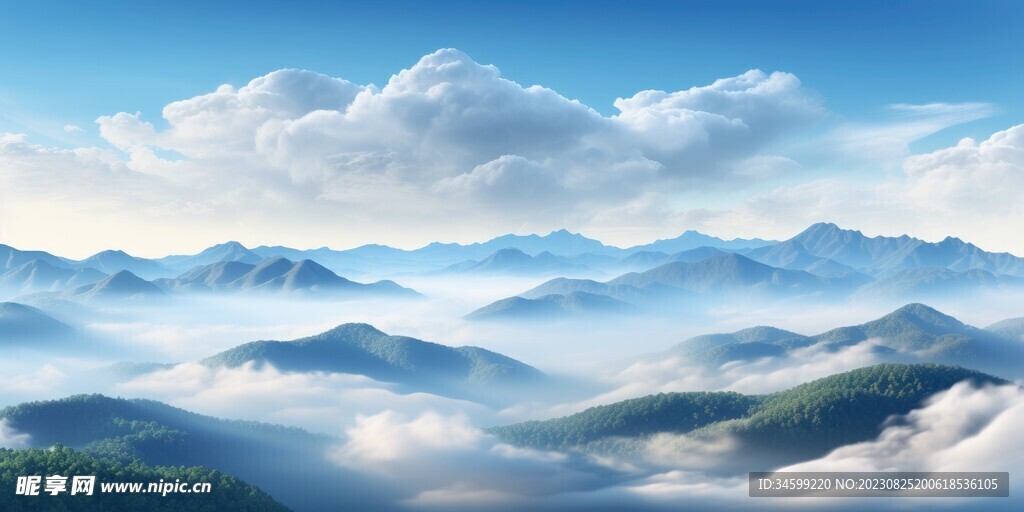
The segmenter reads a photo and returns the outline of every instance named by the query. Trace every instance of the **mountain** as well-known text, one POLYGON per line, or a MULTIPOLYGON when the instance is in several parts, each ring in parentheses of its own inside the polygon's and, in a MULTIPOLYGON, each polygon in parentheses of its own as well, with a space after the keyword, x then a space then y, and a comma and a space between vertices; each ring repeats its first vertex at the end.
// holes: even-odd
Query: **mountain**
POLYGON ((983 291, 1014 290, 1024 291, 1024 278, 995 274, 985 270, 977 269, 958 271, 942 268, 927 267, 929 268, 912 268, 895 271, 861 287, 856 292, 857 297, 866 298, 913 297, 917 299, 928 299, 952 295, 963 296, 967 294, 983 291))
POLYGON ((427 273, 433 275, 468 274, 501 275, 540 275, 563 274, 596 274, 595 270, 585 265, 568 263, 546 251, 540 253, 535 256, 531 256, 517 249, 512 248, 499 250, 480 261, 471 260, 455 264, 438 271, 427 273))
POLYGON ((701 335, 685 340, 667 351, 665 355, 681 355, 692 361, 707 365, 718 366, 733 361, 748 361, 770 356, 784 355, 788 348, 809 345, 808 337, 789 331, 767 326, 757 326, 732 333, 701 335))
POLYGON ((157 279, 153 283, 167 291, 183 292, 188 291, 214 291, 227 288, 231 284, 253 270, 257 266, 237 261, 223 261, 193 268, 174 279, 157 279))
POLYGON ((648 270, 667 262, 670 256, 669 254, 663 252, 653 251, 639 251, 617 261, 615 267, 622 272, 640 272, 648 270))
POLYGON ((662 432, 681 434, 699 440, 729 438, 739 444, 732 453, 748 462, 760 456, 769 456, 769 465, 784 464, 815 458, 839 446, 871 439, 878 435, 885 420, 893 414, 905 414, 922 405, 927 398, 967 379, 980 383, 1006 384, 1004 380, 979 372, 962 368, 930 364, 910 365, 882 364, 831 376, 768 395, 746 396, 731 392, 667 393, 595 407, 567 417, 489 428, 488 432, 511 444, 539 449, 599 449, 602 442, 634 439, 642 449, 644 439, 662 432))
POLYGON ((0 290, 19 295, 43 291, 57 291, 93 283, 104 278, 106 274, 92 268, 86 267, 68 268, 54 266, 43 260, 36 259, 14 268, 0 276, 0 290))
POLYGON ((985 330, 1007 338, 1024 341, 1024 317, 1004 320, 985 327, 985 330))
POLYGON ((244 344, 202 360, 203 364, 212 367, 237 367, 251 361, 270 363, 283 371, 321 371, 364 375, 377 380, 398 383, 417 390, 428 390, 454 396, 473 396, 481 389, 493 390, 537 383, 543 380, 544 374, 532 367, 503 355, 473 346, 451 347, 409 337, 388 335, 367 324, 344 324, 320 334, 290 341, 256 341, 244 344))
POLYGON ((224 243, 212 246, 194 255, 179 255, 167 256, 154 261, 166 267, 181 270, 191 269, 195 267, 208 265, 220 262, 240 262, 250 264, 257 264, 264 259, 234 240, 224 243))
POLYGON ((887 271, 895 271, 907 269, 927 267, 942 267, 957 271, 976 269, 998 274, 1003 274, 1024 277, 1024 258, 1019 258, 1007 253, 992 253, 984 251, 974 245, 953 237, 948 237, 937 243, 921 242, 906 249, 879 263, 878 268, 887 271))
POLYGON ((803 270, 821 276, 840 275, 855 271, 853 268, 829 259, 812 255, 801 243, 795 240, 789 240, 776 244, 745 251, 743 255, 756 261, 775 267, 793 270, 803 270))
POLYGON ((610 280, 607 284, 641 287, 655 283, 666 286, 701 293, 715 293, 735 291, 741 291, 745 293, 800 294, 820 292, 826 289, 826 283, 822 278, 803 271, 796 271, 774 268, 754 261, 741 255, 730 253, 718 253, 697 262, 677 262, 667 263, 641 273, 629 273, 610 280))
POLYGON ((542 297, 554 295, 570 295, 574 293, 583 293, 606 296, 621 301, 631 303, 637 303, 645 301, 657 296, 663 290, 657 286, 638 287, 627 285, 613 285, 587 279, 554 278, 517 296, 526 299, 538 299, 542 297))
POLYGON ((354 282, 339 276, 321 265, 311 260, 291 261, 282 257, 265 259, 256 265, 235 261, 223 261, 194 268, 174 279, 161 279, 154 282, 160 288, 173 292, 198 292, 263 293, 369 295, 419 297, 419 293, 387 280, 366 284, 354 282))
POLYGON ((549 295, 566 295, 576 292, 603 295, 632 304, 663 305, 668 301, 697 298, 711 294, 739 294, 746 297, 757 295, 776 297, 789 297, 814 294, 840 294, 854 288, 867 278, 856 274, 833 278, 817 276, 807 272, 774 268, 757 262, 738 254, 725 252, 712 248, 700 248, 668 256, 669 262, 643 272, 626 273, 604 283, 585 279, 555 278, 519 295, 523 299, 537 299, 549 295))
POLYGON ((986 331, 967 325, 924 304, 914 303, 902 307, 878 319, 859 325, 837 328, 812 337, 813 342, 835 345, 848 345, 872 339, 880 340, 885 346, 902 351, 924 351, 937 355, 945 354, 950 357, 969 356, 966 349, 977 348, 979 344, 1000 344, 999 340, 986 331))
POLYGON ((654 357, 683 356, 695 363, 716 366, 732 361, 751 360, 769 356, 783 356, 795 349, 817 345, 829 351, 871 340, 876 343, 875 351, 880 357, 898 360, 911 359, 919 361, 966 365, 1016 376, 1018 366, 1024 362, 1024 345, 1007 338, 996 331, 991 332, 967 325, 926 305, 913 303, 902 307, 880 318, 858 325, 841 327, 813 336, 807 336, 771 327, 757 327, 728 334, 715 334, 699 336, 687 340, 654 357))
POLYGON ((636 309, 632 305, 605 295, 577 291, 564 295, 547 295, 532 299, 513 297, 500 300, 474 311, 465 317, 471 320, 496 320, 500 319, 517 320, 536 318, 554 318, 600 314, 620 314, 636 309))
POLYGON ((573 449, 607 437, 633 437, 662 432, 687 432, 718 421, 747 417, 763 400, 758 396, 747 396, 733 392, 686 392, 682 393, 664 393, 593 407, 572 415, 543 421, 532 421, 487 429, 489 433, 511 444, 542 450, 560 450, 573 449))
POLYGON ((743 249, 760 247, 777 243, 776 241, 757 239, 739 239, 727 240, 703 234, 696 231, 687 230, 677 237, 670 239, 661 239, 648 244, 634 246, 625 250, 630 254, 643 251, 671 253, 676 253, 693 249, 704 246, 722 249, 743 249))
POLYGON ((56 295, 58 299, 92 303, 107 302, 147 302, 164 298, 166 294, 152 283, 141 278, 129 271, 123 269, 92 284, 65 291, 56 295))
POLYGON ((37 308, 13 302, 0 302, 0 344, 13 340, 32 340, 62 338, 69 336, 73 332, 71 327, 51 317, 37 308))
POLYGON ((163 277, 173 274, 173 271, 162 265, 151 260, 135 257, 119 250, 106 250, 98 253, 83 260, 74 263, 77 266, 90 267, 101 271, 107 274, 113 274, 125 270, 144 279, 151 279, 163 277))
POLYGON ((326 247, 312 250, 300 250, 277 246, 273 247, 262 246, 251 250, 262 258, 285 257, 292 259, 312 259, 336 271, 353 270, 359 272, 381 274, 401 272, 425 272, 434 271, 471 260, 480 261, 499 251, 510 249, 516 249, 528 255, 536 256, 546 252, 558 257, 565 263, 582 264, 594 269, 613 268, 614 261, 642 251, 676 253, 704 246, 710 246, 728 249, 744 249, 776 243, 757 239, 749 240, 738 239, 727 241, 688 230, 676 238, 624 249, 608 245, 580 234, 561 229, 544 235, 521 235, 509 234, 496 237, 487 241, 467 244, 434 242, 415 250, 405 250, 377 244, 369 244, 341 251, 332 250, 326 247))
POLYGON ((0 244, 0 273, 2 273, 21 266, 35 260, 43 261, 51 266, 61 268, 70 268, 74 266, 63 259, 46 252, 40 251, 22 251, 6 245, 0 244))
POLYGON ((297 510, 330 510, 342 501, 356 509, 373 508, 358 491, 369 483, 357 473, 340 468, 325 455, 340 442, 336 438, 312 434, 297 428, 246 421, 225 420, 197 414, 149 400, 112 398, 100 395, 77 395, 63 399, 19 404, 0 410, 0 417, 10 429, 29 436, 29 448, 47 448, 55 444, 67 446, 97 458, 126 463, 138 461, 150 466, 178 467, 183 466, 200 466, 225 472, 257 486, 284 504, 297 510))
POLYGON ((959 271, 975 269, 983 270, 996 274, 1003 274, 1024 277, 1024 259, 1005 253, 991 253, 956 238, 948 237, 940 242, 931 243, 904 235, 899 237, 866 237, 859 231, 842 229, 831 223, 817 223, 790 239, 799 243, 812 255, 830 259, 837 262, 874 275, 915 268, 935 267, 959 271))
MULTIPOLYGON (((81 496, 73 496, 68 492, 37 498, 45 500, 50 510, 102 511, 107 510, 139 510, 173 512, 184 510, 244 510, 256 512, 285 512, 289 510, 259 489, 227 474, 201 467, 154 467, 142 463, 103 459, 62 446, 52 448, 20 450, 0 449, 0 484, 9 489, 15 489, 18 475, 86 475, 96 477, 97 484, 92 495, 83 500, 81 496), (208 493, 134 494, 130 495, 100 492, 99 482, 123 482, 158 483, 169 482, 209 483, 211 487, 208 493)), ((0 510, 23 510, 24 499, 13 493, 3 493, 0 497, 0 510)))

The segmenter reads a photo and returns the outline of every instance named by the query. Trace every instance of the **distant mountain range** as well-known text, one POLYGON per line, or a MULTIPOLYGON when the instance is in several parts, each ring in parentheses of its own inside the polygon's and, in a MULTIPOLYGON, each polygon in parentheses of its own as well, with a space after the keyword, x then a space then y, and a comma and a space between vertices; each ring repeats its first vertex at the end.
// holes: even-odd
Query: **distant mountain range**
MULTIPOLYGON (((622 261, 628 263, 641 261, 660 264, 650 270, 626 273, 605 282, 583 279, 554 278, 517 296, 524 299, 536 299, 546 296, 564 296, 576 292, 586 292, 633 304, 649 311, 693 299, 705 301, 806 298, 834 300, 849 297, 870 300, 930 300, 950 295, 965 296, 984 291, 1024 291, 1024 278, 993 273, 979 269, 959 271, 933 267, 898 270, 875 277, 828 259, 811 255, 799 242, 787 241, 777 245, 736 253, 710 248, 700 248, 671 255, 643 251, 622 261), (754 258, 794 268, 774 267, 754 258)), ((503 299, 477 310, 481 312, 495 310, 500 305, 521 304, 525 310, 526 303, 503 299)), ((476 311, 469 318, 480 318, 476 311)), ((574 313, 586 313, 585 307, 574 313)))
POLYGON ((451 265, 440 270, 423 273, 427 275, 508 275, 528 276, 604 274, 584 264, 570 262, 547 251, 543 251, 532 257, 519 249, 510 248, 499 250, 480 261, 470 260, 451 265))
POLYGON ((746 464, 739 472, 747 472, 753 459, 767 465, 783 465, 818 457, 839 446, 876 438, 888 416, 907 413, 923 404, 927 398, 967 379, 980 383, 1006 384, 1004 380, 976 371, 951 366, 882 364, 835 375, 800 385, 789 390, 767 395, 747 396, 732 392, 664 393, 591 408, 570 416, 543 421, 533 421, 488 429, 490 433, 511 444, 543 450, 582 450, 590 452, 644 450, 646 440, 658 433, 683 434, 695 440, 732 439, 737 445, 731 454, 746 464))
POLYGON ((866 237, 859 231, 842 229, 832 223, 819 223, 813 225, 790 240, 798 242, 812 255, 829 259, 844 265, 875 275, 915 268, 944 268, 956 271, 975 269, 984 270, 992 273, 1024 277, 1024 259, 1005 253, 993 253, 984 251, 974 245, 951 236, 937 243, 930 243, 904 235, 899 237, 866 237))
POLYGON ((758 239, 725 240, 688 230, 678 237, 626 248, 614 247, 576 233, 560 230, 544 235, 503 235, 481 243, 464 244, 435 242, 413 251, 372 244, 340 251, 326 248, 303 250, 280 246, 261 246, 250 249, 235 241, 219 244, 193 255, 175 255, 152 260, 135 257, 116 250, 103 251, 81 261, 62 258, 40 251, 22 251, 0 244, 0 275, 36 260, 58 269, 90 268, 106 274, 127 270, 144 279, 171 278, 194 268, 222 262, 238 262, 256 266, 265 259, 286 258, 293 261, 312 260, 336 273, 348 276, 397 274, 401 273, 486 274, 507 272, 531 275, 580 273, 588 270, 612 274, 647 271, 665 263, 689 261, 684 254, 697 250, 704 259, 716 251, 740 254, 752 260, 780 269, 804 271, 823 277, 835 277, 858 273, 878 278, 913 269, 944 269, 955 272, 981 270, 997 276, 1004 275, 1024 278, 1024 259, 1005 253, 991 253, 953 237, 933 243, 904 235, 899 237, 867 237, 858 231, 843 229, 831 223, 817 223, 787 241, 780 242, 758 239), (541 261, 513 264, 512 249, 541 261))
POLYGON ((25 295, 17 300, 35 304, 39 304, 56 301, 96 305, 113 304, 152 304, 167 298, 166 294, 154 284, 141 278, 126 270, 122 270, 101 279, 93 283, 58 292, 39 292, 25 295))
MULTIPOLYGON (((856 273, 843 274, 833 277, 819 276, 806 271, 776 268, 758 262, 739 254, 701 248, 673 255, 669 261, 647 271, 627 273, 605 282, 582 279, 555 278, 519 295, 522 299, 537 299, 548 296, 548 301, 555 301, 554 296, 565 296, 578 292, 599 295, 647 308, 665 307, 681 301, 699 298, 703 300, 731 297, 773 299, 807 296, 841 297, 869 281, 869 277, 856 273)), ((469 318, 479 318, 481 313, 493 310, 501 304, 512 304, 518 302, 502 299, 470 314, 469 318)), ((577 313, 590 313, 584 306, 577 313)))
POLYGON ((654 357, 658 359, 673 356, 682 356, 695 363, 716 366, 735 361, 750 361, 769 356, 783 356, 795 349, 813 346, 834 349, 872 340, 876 341, 883 358, 887 355, 897 359, 911 359, 951 364, 960 364, 1014 376, 1024 359, 1024 344, 1006 334, 1013 334, 1012 321, 983 330, 967 325, 924 304, 909 304, 873 321, 858 325, 838 328, 813 336, 807 336, 771 327, 761 326, 726 334, 715 334, 698 336, 682 342, 666 352, 654 357))
POLYGON ((494 395, 495 391, 535 385, 544 381, 545 375, 535 368, 503 355, 473 346, 453 347, 402 336, 389 335, 367 324, 345 324, 314 336, 288 341, 253 341, 217 354, 201 361, 206 366, 238 367, 249 362, 268 363, 283 371, 317 371, 359 374, 378 380, 397 383, 417 391, 427 391, 452 396, 478 399, 494 395))
POLYGON ((255 265, 261 262, 264 258, 235 241, 230 241, 225 243, 214 245, 194 255, 188 255, 168 256, 154 260, 166 268, 182 271, 221 262, 237 262, 255 265))
POLYGON ((67 268, 55 266, 43 259, 33 259, 0 275, 0 290, 12 295, 17 295, 45 291, 58 291, 90 284, 105 278, 107 274, 90 267, 67 268))
POLYGON ((166 276, 171 270, 154 261, 132 256, 120 250, 106 250, 78 262, 70 262, 79 267, 93 268, 108 274, 113 274, 123 271, 127 271, 144 279, 153 279, 166 276))

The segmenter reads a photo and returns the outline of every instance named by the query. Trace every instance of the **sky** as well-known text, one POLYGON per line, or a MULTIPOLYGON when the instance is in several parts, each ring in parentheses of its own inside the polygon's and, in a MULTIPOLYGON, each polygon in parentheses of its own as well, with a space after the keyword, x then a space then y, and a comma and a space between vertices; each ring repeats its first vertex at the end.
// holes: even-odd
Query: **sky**
POLYGON ((5 2, 0 24, 0 174, 0 243, 79 257, 114 246, 145 257, 192 251, 232 238, 244 243, 343 248, 374 242, 412 248, 435 240, 473 242, 509 232, 545 232, 565 227, 619 246, 641 243, 693 229, 721 236, 788 238, 813 222, 829 221, 870 234, 910 234, 935 241, 951 234, 993 250, 1024 252, 1016 227, 1024 224, 1024 209, 1011 191, 1024 186, 1024 117, 1021 20, 1024 6, 1014 2, 309 2, 37 2, 5 2))

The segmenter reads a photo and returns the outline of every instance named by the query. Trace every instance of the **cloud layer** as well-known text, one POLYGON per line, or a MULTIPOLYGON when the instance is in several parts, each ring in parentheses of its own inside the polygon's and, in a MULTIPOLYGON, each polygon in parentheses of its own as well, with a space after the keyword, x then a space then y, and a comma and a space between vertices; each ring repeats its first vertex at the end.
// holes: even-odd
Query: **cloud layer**
MULTIPOLYGON (((163 110, 161 124, 148 120, 152 114, 122 112, 98 118, 99 135, 118 150, 84 148, 71 151, 32 145, 22 137, 5 135, 0 144, 0 165, 15 209, 52 237, 56 216, 66 218, 85 212, 93 224, 116 225, 121 231, 141 233, 140 243, 154 246, 188 227, 200 226, 191 238, 236 237, 239 225, 259 225, 259 237, 295 239, 322 245, 325 217, 351 229, 353 241, 370 239, 369 232, 388 228, 392 238, 410 239, 425 226, 444 221, 451 229, 442 235, 507 230, 529 230, 586 225, 597 213, 650 191, 719 186, 752 172, 738 163, 754 157, 770 143, 827 115, 821 101, 791 73, 752 71, 678 92, 644 91, 614 102, 620 113, 609 117, 542 86, 524 86, 503 77, 495 66, 479 64, 458 50, 443 48, 391 77, 385 86, 363 85, 305 70, 284 69, 256 78, 239 88, 224 84, 212 92, 170 103, 163 110), (48 214, 33 204, 60 197, 62 205, 48 214)), ((32 240, 20 226, 13 233, 32 240)))

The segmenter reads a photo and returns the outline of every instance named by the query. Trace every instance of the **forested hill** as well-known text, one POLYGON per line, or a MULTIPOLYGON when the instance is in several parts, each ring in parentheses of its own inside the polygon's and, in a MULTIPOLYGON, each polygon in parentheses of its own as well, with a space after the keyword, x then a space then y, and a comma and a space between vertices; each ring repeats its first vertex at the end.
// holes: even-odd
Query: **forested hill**
POLYGON ((533 421, 488 429, 490 433, 512 444, 541 449, 585 448, 587 444, 610 438, 642 438, 663 432, 684 433, 700 438, 728 435, 742 442, 747 449, 795 457, 812 456, 844 444, 871 439, 879 433, 881 424, 891 415, 904 414, 919 406, 930 396, 965 380, 981 383, 1006 384, 1005 380, 969 369, 932 364, 882 364, 831 376, 769 395, 748 396, 730 392, 684 393, 664 393, 592 408, 570 416, 543 421, 533 421))
POLYGON ((22 450, 0 449, 0 489, 0 509, 9 512, 48 510, 58 511, 103 512, 118 510, 140 510, 166 512, 182 512, 228 510, 242 510, 250 512, 285 512, 290 510, 259 489, 223 472, 202 467, 151 467, 139 461, 127 462, 99 457, 60 446, 49 449, 32 449, 22 450), (161 482, 210 483, 210 493, 170 493, 165 496, 157 494, 102 493, 100 483, 156 483, 161 482), (14 494, 18 476, 42 476, 43 480, 38 497, 14 494), (70 494, 73 476, 96 476, 93 495, 70 494), (66 491, 53 496, 44 492, 45 476, 58 475, 67 477, 66 491))

